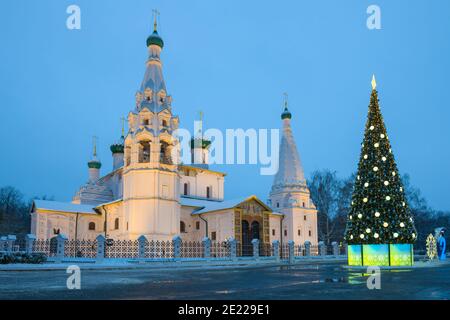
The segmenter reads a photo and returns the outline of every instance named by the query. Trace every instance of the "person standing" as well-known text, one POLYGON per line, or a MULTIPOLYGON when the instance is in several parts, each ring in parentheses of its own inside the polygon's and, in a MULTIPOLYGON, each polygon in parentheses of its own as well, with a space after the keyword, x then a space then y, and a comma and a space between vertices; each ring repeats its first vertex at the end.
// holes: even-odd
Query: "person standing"
POLYGON ((437 240, 437 243, 438 259, 441 260, 441 261, 446 259, 446 241, 444 236, 445 230, 446 229, 442 228, 439 233, 437 240))

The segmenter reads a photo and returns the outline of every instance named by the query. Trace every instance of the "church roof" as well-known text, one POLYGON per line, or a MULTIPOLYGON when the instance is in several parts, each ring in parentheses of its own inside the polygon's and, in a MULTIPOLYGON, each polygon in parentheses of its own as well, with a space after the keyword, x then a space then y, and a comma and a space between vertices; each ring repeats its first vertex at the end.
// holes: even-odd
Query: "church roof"
POLYGON ((258 199, 255 195, 251 195, 251 196, 221 201, 214 201, 191 199, 185 198, 181 198, 181 205, 187 206, 200 207, 191 214, 195 214, 194 215, 206 213, 208 212, 224 210, 233 208, 244 202, 251 200, 255 200, 259 203, 269 211, 272 211, 270 207, 268 207, 265 203, 258 199))
POLYGON ((94 214, 98 214, 94 210, 93 205, 77 204, 65 202, 52 201, 46 200, 34 200, 32 206, 32 210, 36 210, 36 209, 53 211, 73 213, 94 214))
POLYGON ((301 161, 293 135, 290 121, 290 117, 283 118, 283 129, 279 153, 279 169, 274 179, 273 187, 286 186, 284 185, 306 184, 304 173, 301 161))

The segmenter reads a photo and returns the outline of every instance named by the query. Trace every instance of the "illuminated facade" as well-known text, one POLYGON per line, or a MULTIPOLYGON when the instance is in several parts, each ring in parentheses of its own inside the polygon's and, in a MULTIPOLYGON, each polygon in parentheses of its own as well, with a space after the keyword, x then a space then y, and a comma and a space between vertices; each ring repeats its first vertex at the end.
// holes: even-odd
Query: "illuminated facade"
POLYGON ((135 108, 128 115, 128 132, 123 134, 119 141, 111 146, 113 158, 113 170, 104 176, 100 175, 101 164, 94 149, 93 159, 88 162, 89 172, 89 181, 78 190, 71 203, 38 200, 34 201, 32 209, 32 232, 42 239, 52 238, 55 234, 63 233, 70 239, 95 239, 100 233, 111 239, 135 239, 144 234, 148 239, 169 240, 178 235, 184 240, 200 241, 206 236, 215 241, 224 241, 233 237, 241 243, 250 243, 255 237, 265 244, 275 240, 303 242, 307 240, 317 245, 317 228, 316 211, 309 197, 297 151, 292 137, 289 120, 283 116, 284 127, 280 159, 282 163, 271 193, 272 206, 276 202, 277 206, 273 208, 254 196, 231 200, 224 200, 224 173, 210 170, 208 164, 209 141, 202 140, 200 144, 192 143, 192 157, 200 160, 191 165, 177 165, 180 151, 179 141, 172 133, 179 127, 179 119, 172 111, 172 99, 166 88, 160 56, 164 43, 157 32, 155 23, 154 33, 147 38, 148 57, 143 81, 137 94, 135 108), (298 161, 290 163, 289 157, 295 157, 298 161), (294 182, 288 177, 293 169, 294 182))

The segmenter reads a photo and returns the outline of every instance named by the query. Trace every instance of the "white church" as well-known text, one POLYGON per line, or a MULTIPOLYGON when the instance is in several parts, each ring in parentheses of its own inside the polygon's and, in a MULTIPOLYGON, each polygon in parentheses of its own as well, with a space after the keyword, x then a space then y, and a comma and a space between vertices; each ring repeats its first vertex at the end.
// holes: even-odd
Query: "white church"
POLYGON ((171 96, 167 93, 160 56, 164 43, 158 34, 155 21, 154 31, 147 39, 148 56, 144 78, 137 94, 135 107, 128 115, 128 133, 123 132, 120 140, 111 146, 113 161, 112 171, 100 176, 101 162, 97 159, 95 147, 92 160, 88 162, 89 180, 78 190, 70 203, 41 200, 34 200, 31 210, 31 232, 41 239, 49 239, 63 233, 70 239, 94 239, 102 233, 108 239, 134 240, 143 234, 150 240, 170 240, 178 235, 184 240, 199 241, 207 236, 213 241, 225 241, 232 238, 245 245, 255 238, 266 244, 278 240, 285 243, 290 240, 302 244, 307 241, 317 245, 317 211, 310 197, 300 159, 291 129, 291 115, 286 104, 281 116, 283 128, 279 153, 279 169, 274 179, 267 204, 253 195, 225 201, 225 173, 210 170, 208 164, 210 141, 204 140, 191 144, 193 157, 202 160, 190 165, 178 165, 173 150, 179 148, 179 141, 173 133, 179 126, 179 118, 172 113, 171 96))

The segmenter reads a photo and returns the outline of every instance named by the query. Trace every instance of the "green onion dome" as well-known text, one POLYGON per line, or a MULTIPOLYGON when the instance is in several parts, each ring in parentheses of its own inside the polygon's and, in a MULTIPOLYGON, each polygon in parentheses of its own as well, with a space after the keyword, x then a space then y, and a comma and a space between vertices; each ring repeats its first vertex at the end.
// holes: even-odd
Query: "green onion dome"
POLYGON ((146 44, 147 42, 147 47, 151 45, 156 45, 160 47, 162 49, 164 45, 164 43, 163 39, 159 36, 156 30, 147 38, 146 44))
MULTIPOLYGON (((120 140, 110 146, 110 149, 113 154, 117 154, 124 153, 124 139, 125 141, 123 134, 122 135, 120 138, 120 140)), ((123 129, 122 130, 123 132, 123 129)))
POLYGON ((282 120, 287 119, 291 119, 292 116, 287 107, 285 107, 285 108, 282 114, 281 113, 281 118, 282 120))
POLYGON ((95 159, 92 160, 88 162, 88 167, 91 169, 100 169, 101 167, 101 162, 95 159))
MULTIPOLYGON (((211 145, 211 141, 205 139, 201 139, 201 144, 201 145, 203 149, 207 148, 211 145)), ((197 139, 191 138, 191 148, 194 149, 196 141, 199 141, 200 139, 201 138, 195 138, 197 139)))
POLYGON ((113 154, 124 153, 124 148, 123 144, 114 144, 110 146, 110 149, 113 154))

